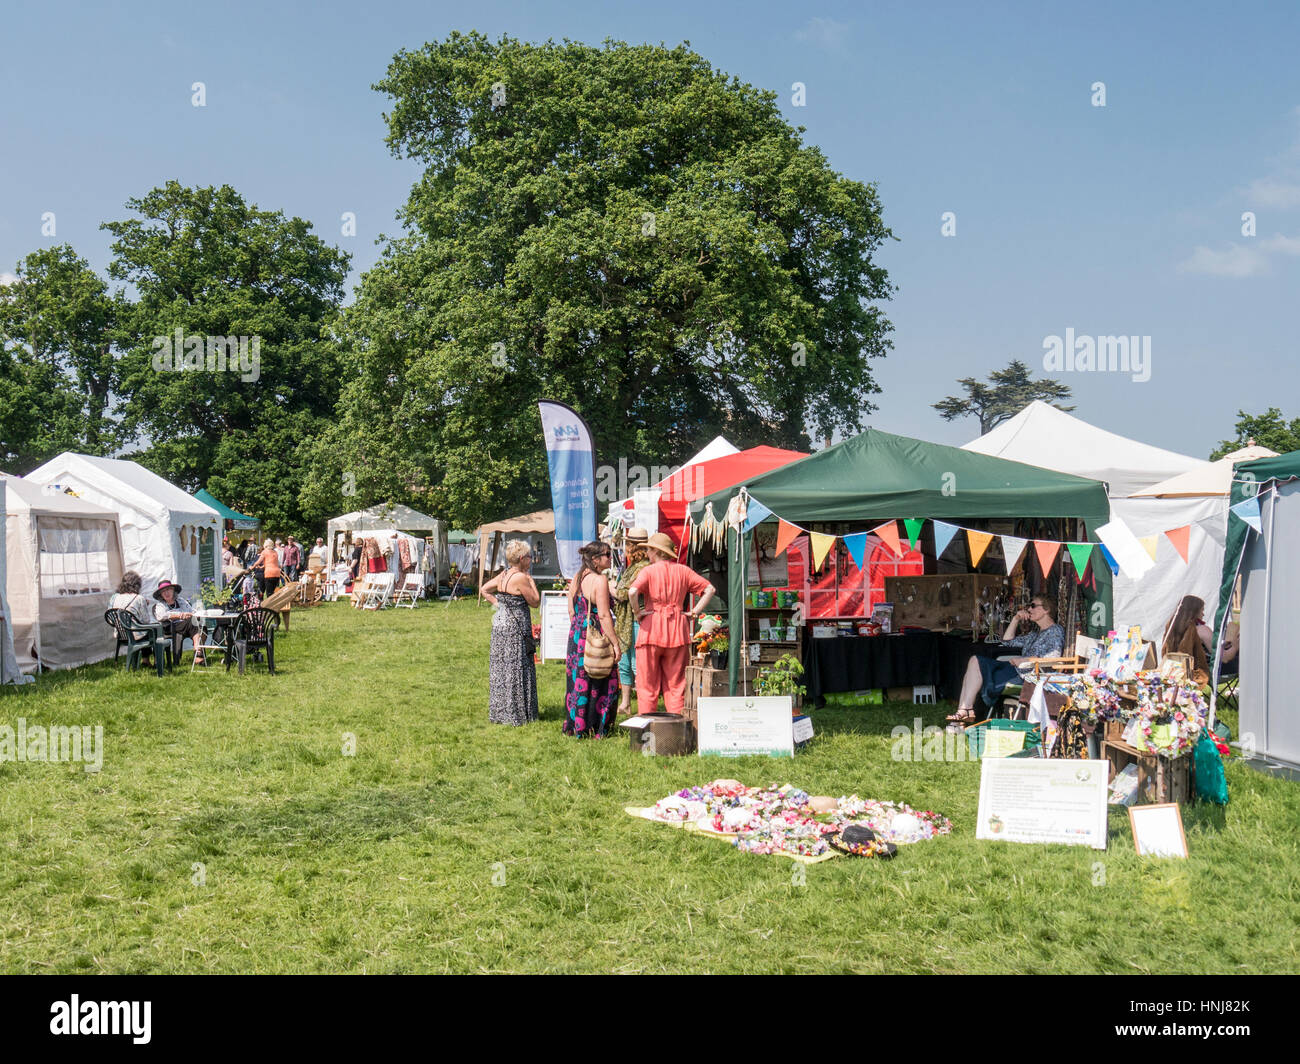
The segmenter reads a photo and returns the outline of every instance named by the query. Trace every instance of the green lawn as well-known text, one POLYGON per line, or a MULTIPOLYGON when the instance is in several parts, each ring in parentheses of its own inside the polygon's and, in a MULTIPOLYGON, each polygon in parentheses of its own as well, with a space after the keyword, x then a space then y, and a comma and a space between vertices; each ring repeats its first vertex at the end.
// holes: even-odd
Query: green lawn
MULTIPOLYGON (((1229 765, 1230 807, 1185 809, 1190 861, 1141 860, 1134 853, 1125 812, 1111 811, 1109 851, 977 842, 974 835, 978 764, 893 762, 889 729, 914 717, 912 705, 819 711, 817 740, 793 761, 642 758, 620 741, 578 742, 561 736, 563 669, 555 663, 540 669, 542 722, 520 730, 487 725, 486 670, 490 612, 471 603, 362 614, 337 603, 294 616, 292 631, 277 642, 278 673, 125 674, 110 664, 42 678, 37 688, 0 693, 0 723, 103 724, 106 745, 102 773, 67 764, 0 764, 0 970, 7 972, 1271 972, 1300 971, 1300 786, 1229 765), (621 809, 721 775, 757 784, 791 781, 812 792, 901 800, 951 816, 953 836, 904 848, 893 862, 841 859, 804 868, 625 816, 621 809), (356 735, 355 757, 342 755, 345 732, 356 735)), ((939 722, 947 707, 929 706, 925 723, 939 722)))

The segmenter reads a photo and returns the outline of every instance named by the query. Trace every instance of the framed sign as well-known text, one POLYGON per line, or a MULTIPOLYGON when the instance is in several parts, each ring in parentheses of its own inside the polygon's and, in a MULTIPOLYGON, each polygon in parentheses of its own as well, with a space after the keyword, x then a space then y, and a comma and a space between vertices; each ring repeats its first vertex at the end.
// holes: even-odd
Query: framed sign
POLYGON ((566 656, 570 624, 568 614, 567 591, 543 591, 541 595, 541 659, 543 663, 549 660, 564 660, 566 656))
POLYGON ((788 696, 773 697, 752 696, 748 697, 703 697, 698 700, 697 717, 698 751, 701 755, 709 754, 732 757, 755 755, 774 757, 793 757, 794 738, 792 720, 792 699, 788 696))
POLYGON ((1188 853, 1180 806, 1176 803, 1167 803, 1130 807, 1128 811, 1136 852, 1143 856, 1188 858, 1188 853))
POLYGON ((1108 761, 996 758, 982 760, 976 834, 978 839, 1033 843, 1061 843, 1106 849, 1107 833, 1108 761))

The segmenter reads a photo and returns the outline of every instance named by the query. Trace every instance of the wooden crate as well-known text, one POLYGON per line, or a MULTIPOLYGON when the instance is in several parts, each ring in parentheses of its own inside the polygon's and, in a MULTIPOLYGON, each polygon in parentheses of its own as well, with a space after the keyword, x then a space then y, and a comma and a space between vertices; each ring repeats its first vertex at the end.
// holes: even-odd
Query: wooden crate
MULTIPOLYGON (((729 672, 725 669, 715 669, 705 666, 689 665, 686 672, 687 685, 685 705, 686 715, 693 719, 696 714, 699 697, 725 697, 729 695, 729 672)), ((738 690, 752 692, 754 679, 758 670, 752 667, 741 668, 738 677, 738 690)))
POLYGON ((1109 776, 1111 780, 1130 763, 1137 763, 1139 771, 1137 804, 1184 803, 1192 801, 1191 756, 1171 760, 1144 753, 1124 742, 1108 740, 1102 743, 1102 755, 1110 764, 1109 776))
POLYGON ((898 633, 905 625, 935 630, 954 628, 973 628, 977 620, 980 597, 985 588, 1000 590, 1006 577, 992 574, 962 574, 955 573, 923 576, 886 576, 885 581, 885 601, 893 603, 892 630, 898 633), (950 585, 947 589, 947 605, 941 601, 945 585, 950 585))

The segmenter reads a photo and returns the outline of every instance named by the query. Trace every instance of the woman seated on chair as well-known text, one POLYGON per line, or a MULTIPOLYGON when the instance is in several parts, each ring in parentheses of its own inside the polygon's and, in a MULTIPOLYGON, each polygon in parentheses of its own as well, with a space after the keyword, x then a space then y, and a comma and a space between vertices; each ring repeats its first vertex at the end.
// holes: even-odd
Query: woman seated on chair
POLYGON ((1008 684, 1031 672, 1035 659, 1060 657, 1064 648, 1064 630, 1055 620, 1055 600, 1046 595, 1036 595, 1028 608, 1018 611, 1011 620, 1002 638, 1004 644, 1022 651, 1021 655, 995 659, 975 655, 969 660, 959 697, 957 712, 947 719, 957 724, 968 724, 976 721, 975 700, 978 695, 986 708, 994 708, 1008 684), (1027 623, 1028 631, 1017 635, 1021 623, 1027 623))
POLYGON ((188 600, 180 596, 182 586, 164 579, 153 595, 158 604, 154 608, 154 617, 171 637, 173 646, 173 661, 179 662, 184 640, 190 637, 195 647, 195 663, 203 664, 203 656, 199 637, 201 630, 194 620, 194 607, 188 600))
MULTIPOLYGON (((1171 653, 1186 654, 1191 660, 1191 679, 1198 684, 1209 683, 1212 659, 1213 632, 1204 621, 1204 601, 1198 596, 1184 596, 1166 628, 1161 648, 1161 660, 1171 653)), ((1237 627, 1231 624, 1225 633, 1221 674, 1232 675, 1236 674, 1237 640, 1237 627)))
POLYGON ((138 624, 147 625, 155 624, 155 620, 149 605, 141 593, 142 587, 142 579, 139 573, 133 570, 127 570, 122 575, 117 592, 109 601, 109 608, 123 610, 130 614, 133 621, 138 624))

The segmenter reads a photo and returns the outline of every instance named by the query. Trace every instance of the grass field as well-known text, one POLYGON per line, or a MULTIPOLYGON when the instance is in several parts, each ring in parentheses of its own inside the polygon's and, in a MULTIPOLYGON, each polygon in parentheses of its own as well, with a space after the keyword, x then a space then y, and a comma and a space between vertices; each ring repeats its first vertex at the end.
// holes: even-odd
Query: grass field
POLYGON ((1185 808, 1190 859, 1184 862, 1138 859, 1123 810, 1111 810, 1109 850, 978 842, 973 837, 979 764, 893 762, 889 729, 925 709, 925 724, 939 722, 947 707, 901 705, 817 712, 818 738, 793 761, 642 758, 620 741, 580 742, 561 736, 563 668, 540 668, 542 722, 519 730, 488 725, 486 675, 489 610, 470 603, 361 614, 337 603, 294 616, 291 632, 277 641, 277 675, 178 671, 163 679, 106 665, 43 677, 35 689, 0 693, 0 723, 103 725, 105 750, 101 773, 66 764, 0 763, 0 970, 7 972, 1294 972, 1300 969, 1300 786, 1229 764, 1230 806, 1185 808), (841 859, 807 867, 803 881, 786 859, 741 854, 725 844, 627 817, 621 809, 723 775, 754 784, 790 781, 812 792, 901 800, 951 816, 953 836, 905 848, 893 862, 841 859), (355 756, 344 756, 345 732, 356 736, 355 756))

